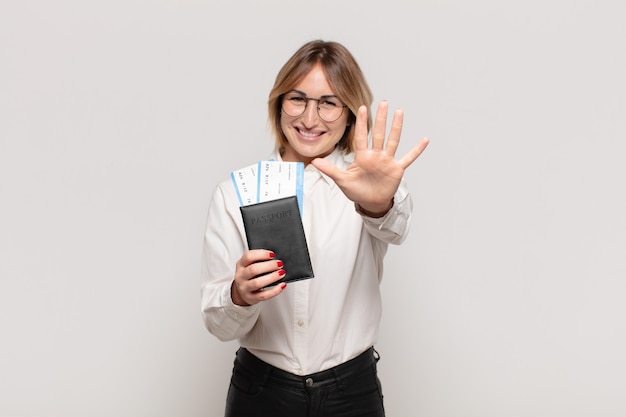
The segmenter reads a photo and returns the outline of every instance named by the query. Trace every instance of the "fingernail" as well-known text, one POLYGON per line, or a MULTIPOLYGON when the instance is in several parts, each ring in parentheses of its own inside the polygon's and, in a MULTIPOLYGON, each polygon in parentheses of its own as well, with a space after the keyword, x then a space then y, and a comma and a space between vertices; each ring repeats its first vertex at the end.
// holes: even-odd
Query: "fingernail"
POLYGON ((287 285, 286 283, 282 283, 280 287, 282 288, 280 289, 284 289, 287 285))
POLYGON ((282 268, 284 264, 283 261, 277 261, 277 265, 280 269, 281 266, 282 268))
POLYGON ((276 257, 275 256, 275 253, 271 251, 269 253, 269 257, 272 258, 276 257))
POLYGON ((283 269, 282 269, 278 271, 279 276, 284 276, 286 273, 287 272, 283 269))

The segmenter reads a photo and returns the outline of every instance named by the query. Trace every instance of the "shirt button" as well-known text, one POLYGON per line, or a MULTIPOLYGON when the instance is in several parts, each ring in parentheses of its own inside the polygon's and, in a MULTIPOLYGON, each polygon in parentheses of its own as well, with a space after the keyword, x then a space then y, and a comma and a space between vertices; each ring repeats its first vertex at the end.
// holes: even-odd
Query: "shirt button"
POLYGON ((308 378, 305 380, 305 384, 307 388, 311 388, 313 385, 313 380, 312 378, 308 378))
POLYGON ((304 326, 304 322, 303 320, 299 320, 298 319, 297 324, 299 327, 303 327, 304 326))

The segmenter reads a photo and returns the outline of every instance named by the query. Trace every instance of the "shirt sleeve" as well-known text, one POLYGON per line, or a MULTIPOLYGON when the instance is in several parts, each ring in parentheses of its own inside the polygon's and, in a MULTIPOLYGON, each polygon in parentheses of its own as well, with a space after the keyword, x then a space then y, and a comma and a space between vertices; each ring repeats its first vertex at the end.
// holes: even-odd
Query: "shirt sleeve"
POLYGON ((404 178, 394 196, 394 203, 392 207, 383 217, 377 218, 370 217, 361 212, 357 206, 357 211, 362 216, 365 227, 370 235, 384 242, 392 244, 400 244, 405 240, 410 228, 411 216, 413 206, 411 197, 409 193, 404 178))
POLYGON ((246 306, 239 306, 234 304, 231 297, 231 286, 234 276, 236 263, 247 248, 245 241, 245 234, 239 213, 236 197, 233 190, 230 196, 228 185, 223 184, 217 187, 213 195, 209 208, 204 236, 202 255, 201 282, 201 307, 203 320, 208 330, 220 340, 225 341, 237 339, 249 332, 258 318, 260 310, 260 305, 246 306))

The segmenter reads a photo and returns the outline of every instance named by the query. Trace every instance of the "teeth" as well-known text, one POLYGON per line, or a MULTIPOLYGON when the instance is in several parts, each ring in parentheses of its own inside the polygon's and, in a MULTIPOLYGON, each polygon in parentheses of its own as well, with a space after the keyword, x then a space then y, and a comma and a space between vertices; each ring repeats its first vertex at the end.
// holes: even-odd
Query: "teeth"
POLYGON ((301 135, 307 137, 315 137, 319 135, 318 133, 313 133, 300 131, 301 135))

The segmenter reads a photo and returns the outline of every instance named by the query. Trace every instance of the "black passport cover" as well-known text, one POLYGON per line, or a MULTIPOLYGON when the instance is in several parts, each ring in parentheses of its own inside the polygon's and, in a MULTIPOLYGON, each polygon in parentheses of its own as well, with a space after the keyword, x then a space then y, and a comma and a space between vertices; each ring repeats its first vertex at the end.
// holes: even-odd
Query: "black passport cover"
POLYGON ((284 278, 270 285, 312 278, 314 277, 306 239, 296 196, 291 196, 275 200, 240 207, 249 249, 265 249, 273 251, 276 259, 283 261, 286 274, 284 278))

